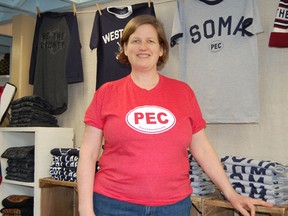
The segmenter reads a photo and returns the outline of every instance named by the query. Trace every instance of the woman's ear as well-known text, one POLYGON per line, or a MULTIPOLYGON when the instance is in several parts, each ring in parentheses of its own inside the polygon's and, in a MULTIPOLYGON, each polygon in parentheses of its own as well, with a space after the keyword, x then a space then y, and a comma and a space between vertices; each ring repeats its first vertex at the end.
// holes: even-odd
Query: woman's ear
POLYGON ((125 42, 123 45, 123 51, 125 55, 126 57, 127 55, 127 47, 125 42))
POLYGON ((158 56, 162 57, 164 52, 163 46, 161 46, 160 49, 160 55, 158 56))

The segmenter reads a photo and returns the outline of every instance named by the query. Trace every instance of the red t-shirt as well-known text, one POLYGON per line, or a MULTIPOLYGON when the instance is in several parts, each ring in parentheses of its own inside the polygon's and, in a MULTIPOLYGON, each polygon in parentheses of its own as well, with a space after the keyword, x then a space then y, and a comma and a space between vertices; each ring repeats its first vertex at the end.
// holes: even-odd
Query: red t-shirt
POLYGON ((133 203, 152 206, 165 205, 175 203, 187 197, 192 191, 189 178, 189 165, 187 151, 192 139, 192 135, 204 128, 206 124, 203 118, 193 91, 187 84, 161 75, 158 85, 151 90, 142 89, 133 83, 130 75, 122 79, 107 83, 97 90, 91 103, 86 112, 84 123, 103 130, 105 139, 104 150, 99 162, 100 169, 95 177, 94 191, 109 197, 133 203))

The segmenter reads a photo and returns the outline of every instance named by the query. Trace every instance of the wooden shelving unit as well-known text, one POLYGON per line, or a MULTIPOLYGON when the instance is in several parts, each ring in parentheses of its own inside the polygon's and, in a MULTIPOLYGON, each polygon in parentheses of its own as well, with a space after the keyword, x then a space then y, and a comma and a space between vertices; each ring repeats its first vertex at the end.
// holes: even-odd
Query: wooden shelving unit
MULTIPOLYGON (((50 153, 51 149, 56 148, 73 148, 73 143, 74 133, 72 128, 36 127, 7 127, 5 128, 0 128, 0 151, 1 155, 7 148, 12 147, 18 147, 22 146, 35 145, 34 164, 34 182, 28 182, 14 181, 5 179, 5 172, 7 165, 7 159, 1 157, 1 165, 3 180, 0 189, 0 199, 2 200, 6 197, 13 194, 26 195, 34 196, 34 216, 40 216, 40 211, 41 191, 39 185, 39 178, 49 177, 49 171, 52 159, 52 155, 50 153)), ((3 207, 1 203, 1 208, 3 207)))

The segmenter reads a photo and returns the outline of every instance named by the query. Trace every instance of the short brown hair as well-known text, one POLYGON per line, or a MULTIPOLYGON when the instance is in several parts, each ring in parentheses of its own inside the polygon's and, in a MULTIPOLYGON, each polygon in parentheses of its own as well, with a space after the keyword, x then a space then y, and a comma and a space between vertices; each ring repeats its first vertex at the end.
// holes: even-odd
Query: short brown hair
POLYGON ((157 32, 158 38, 159 43, 163 50, 163 55, 159 57, 157 64, 158 67, 162 66, 166 63, 168 59, 169 49, 169 44, 167 40, 163 25, 162 23, 153 16, 151 15, 141 15, 133 18, 128 22, 123 31, 122 38, 121 36, 120 43, 121 48, 120 50, 117 54, 117 58, 120 63, 129 65, 130 63, 127 56, 125 55, 123 47, 128 42, 130 35, 134 33, 138 27, 144 24, 149 24, 153 26, 157 32))

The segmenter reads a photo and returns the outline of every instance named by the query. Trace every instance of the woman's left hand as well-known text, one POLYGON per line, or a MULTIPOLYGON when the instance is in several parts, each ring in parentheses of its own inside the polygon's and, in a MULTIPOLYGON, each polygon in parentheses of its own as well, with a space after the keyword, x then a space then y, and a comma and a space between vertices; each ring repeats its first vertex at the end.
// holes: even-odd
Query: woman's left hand
POLYGON ((229 201, 235 209, 239 211, 243 216, 255 216, 256 208, 256 207, 254 206, 259 205, 271 208, 273 205, 270 204, 264 201, 259 199, 255 199, 250 197, 243 196, 235 192, 232 196, 229 197, 229 201))

